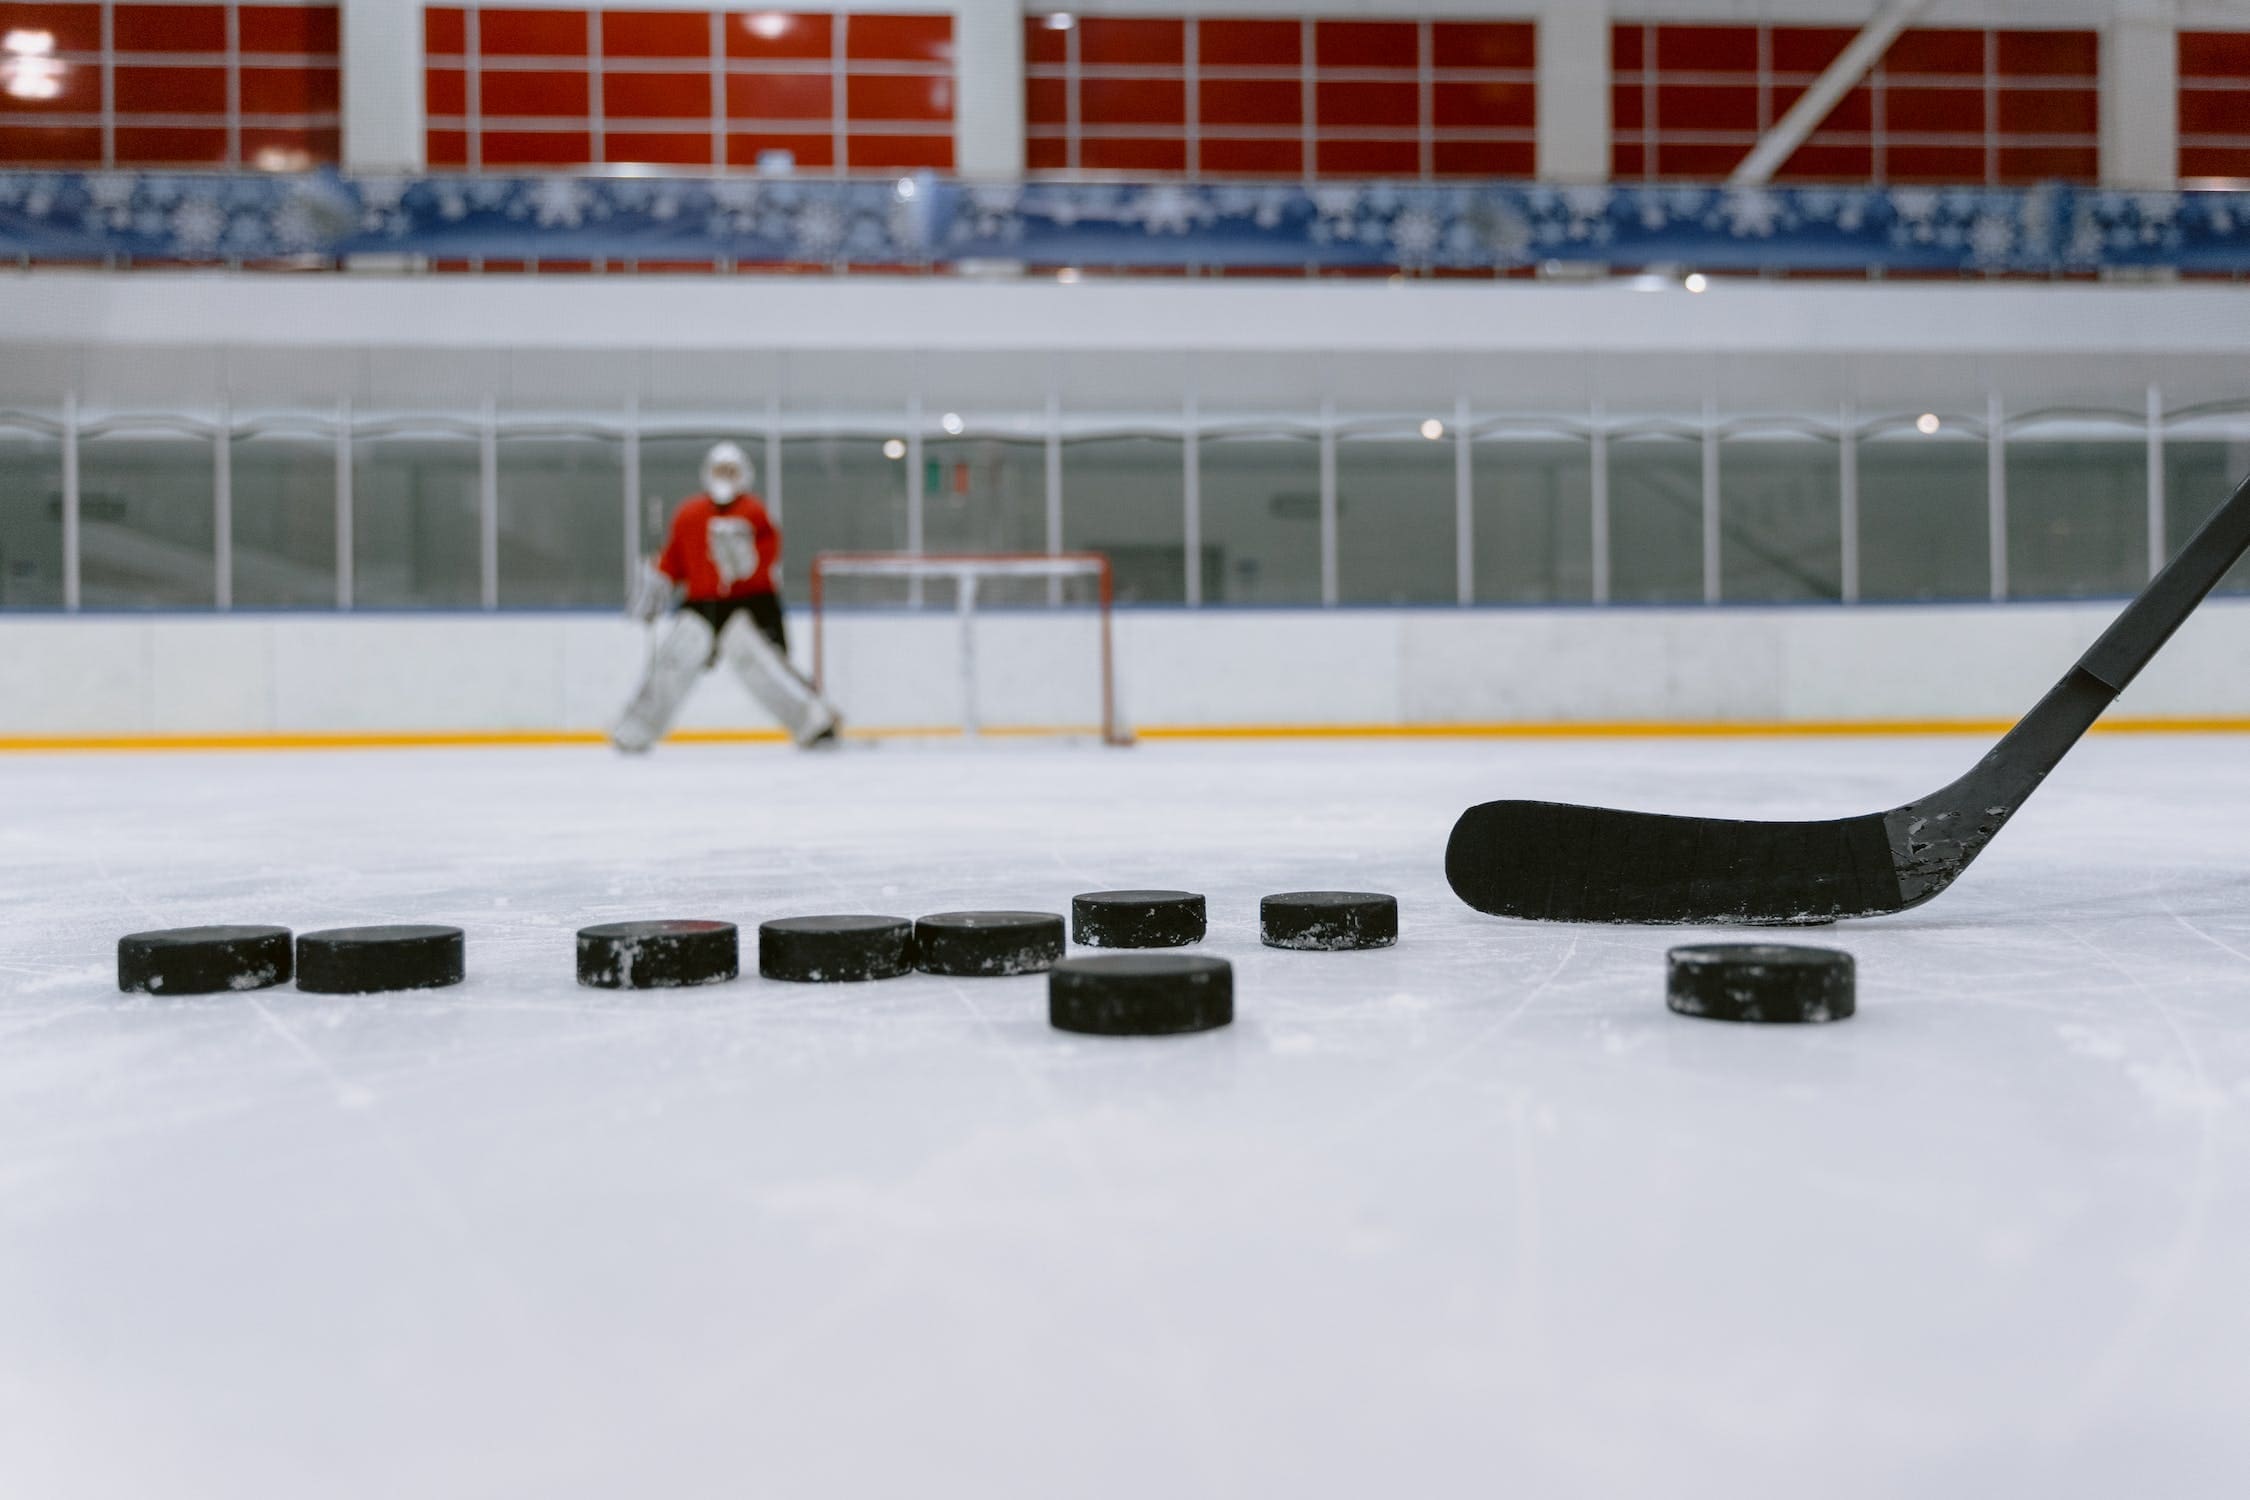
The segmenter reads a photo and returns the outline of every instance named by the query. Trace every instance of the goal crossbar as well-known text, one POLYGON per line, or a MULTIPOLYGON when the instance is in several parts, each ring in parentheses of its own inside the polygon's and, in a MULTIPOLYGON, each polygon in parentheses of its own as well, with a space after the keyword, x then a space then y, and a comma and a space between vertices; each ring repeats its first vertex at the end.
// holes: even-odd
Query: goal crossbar
POLYGON ((825 608, 829 580, 840 576, 906 579, 911 582, 950 581, 955 587, 954 610, 959 622, 963 733, 972 739, 979 734, 975 621, 980 580, 1092 578, 1095 583, 1099 649, 1100 731, 1106 744, 1128 744, 1130 739, 1117 708, 1112 624, 1113 582, 1109 557, 1099 552, 1013 553, 835 552, 816 553, 809 574, 813 635, 813 685, 826 691, 825 608))

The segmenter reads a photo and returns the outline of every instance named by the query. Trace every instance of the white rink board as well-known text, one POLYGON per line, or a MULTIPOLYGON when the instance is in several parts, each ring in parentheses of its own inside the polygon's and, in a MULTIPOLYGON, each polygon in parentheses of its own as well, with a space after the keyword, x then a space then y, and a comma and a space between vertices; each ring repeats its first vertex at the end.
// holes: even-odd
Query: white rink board
MULTIPOLYGON (((1119 696, 1128 725, 1140 727, 1420 727, 1506 723, 1720 723, 2011 720, 2027 709, 2118 613, 2115 601, 2072 604, 1780 608, 1119 610, 1114 617, 1119 696)), ((0 618, 0 736, 600 730, 619 712, 647 655, 643 629, 605 613, 51 616, 0 618)), ((949 608, 921 614, 839 611, 829 618, 830 679, 849 724, 858 729, 921 728, 959 723, 958 623, 949 608)), ((982 710, 994 726, 1091 725, 1098 700, 1099 649, 1092 611, 993 610, 977 623, 982 710)), ((2117 713, 2148 718, 2250 718, 2250 598, 2206 602, 2121 701, 2117 713)), ((689 697, 682 728, 771 728, 731 676, 716 672, 689 697)), ((789 621, 794 660, 810 669, 810 618, 798 611, 789 621)))
POLYGON ((1751 1028, 1675 1018, 1662 1009, 1662 954, 1678 930, 1546 927, 1478 917, 1444 891, 1438 852, 1464 803, 1506 793, 1715 814, 1822 815, 1867 811, 1939 785, 1983 750, 1972 738, 854 749, 677 747, 634 762, 589 749, 6 758, 8 898, 0 914, 0 1494, 55 1500, 695 1496, 1178 1497, 1444 1495, 2232 1499, 2250 1473, 2250 820, 2250 744, 2238 736, 2098 737, 2079 749, 1955 889, 1919 912, 1796 935, 1858 956, 1861 1015, 1828 1028, 1751 1028), (1080 889, 1153 884, 1203 888, 1241 996, 1231 1029, 1147 1042, 1052 1033, 1038 978, 603 995, 571 983, 571 931, 600 919, 1059 905, 1080 889), (113 941, 135 927, 267 919, 299 927, 428 919, 467 928, 470 981, 453 991, 350 1000, 271 992, 160 1003, 114 993, 113 941), (1259 949, 1250 922, 1260 893, 1329 884, 1397 892, 1405 939, 1386 953, 1322 955, 1259 949))

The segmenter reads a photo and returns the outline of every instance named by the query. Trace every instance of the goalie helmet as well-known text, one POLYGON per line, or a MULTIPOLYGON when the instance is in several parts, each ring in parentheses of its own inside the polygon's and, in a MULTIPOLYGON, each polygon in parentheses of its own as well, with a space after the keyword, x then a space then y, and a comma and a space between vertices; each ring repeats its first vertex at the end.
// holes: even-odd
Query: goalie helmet
POLYGON ((742 448, 732 441, 723 441, 711 447, 704 460, 701 475, 705 493, 713 500, 723 505, 751 489, 755 479, 755 467, 742 448))

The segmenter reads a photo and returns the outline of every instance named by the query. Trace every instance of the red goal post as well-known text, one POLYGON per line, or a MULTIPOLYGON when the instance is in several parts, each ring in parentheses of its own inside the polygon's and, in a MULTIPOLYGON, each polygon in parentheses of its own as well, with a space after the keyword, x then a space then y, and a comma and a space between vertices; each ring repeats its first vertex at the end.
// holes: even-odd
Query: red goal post
POLYGON ((1100 733, 1104 742, 1115 745, 1131 744, 1131 735, 1118 708, 1112 619, 1114 591, 1110 559, 1100 552, 1016 553, 920 553, 900 551, 832 551, 815 554, 809 574, 814 686, 825 691, 826 664, 825 625, 831 581, 844 576, 904 580, 918 592, 922 582, 949 581, 955 588, 954 608, 961 628, 960 657, 964 733, 973 738, 979 733, 975 628, 980 583, 985 580, 1093 580, 1095 595, 1091 605, 1097 617, 1100 733))

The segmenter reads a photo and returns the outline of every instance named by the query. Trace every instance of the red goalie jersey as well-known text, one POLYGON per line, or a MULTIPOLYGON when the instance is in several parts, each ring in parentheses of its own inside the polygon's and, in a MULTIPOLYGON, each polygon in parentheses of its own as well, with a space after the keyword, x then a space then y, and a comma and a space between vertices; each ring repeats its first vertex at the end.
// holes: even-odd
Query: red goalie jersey
POLYGON ((683 587, 689 601, 730 599, 774 592, 771 569, 781 553, 781 534, 756 495, 743 494, 722 507, 705 495, 697 494, 685 502, 675 516, 657 567, 683 587))

